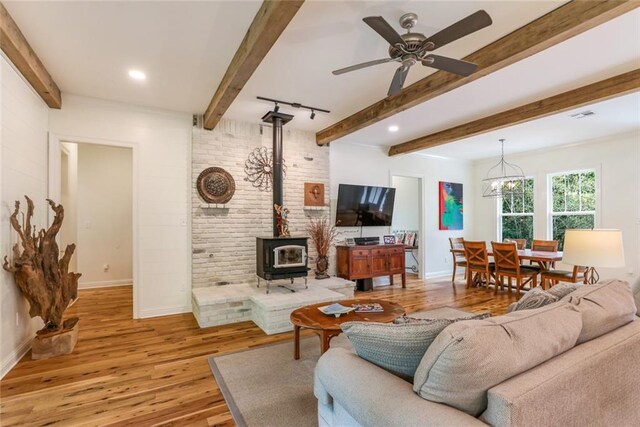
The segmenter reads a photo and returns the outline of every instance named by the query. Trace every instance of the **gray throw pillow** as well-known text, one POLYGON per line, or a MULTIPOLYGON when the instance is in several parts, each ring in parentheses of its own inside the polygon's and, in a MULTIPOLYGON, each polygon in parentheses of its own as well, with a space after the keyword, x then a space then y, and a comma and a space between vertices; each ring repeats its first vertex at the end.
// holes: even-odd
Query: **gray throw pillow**
POLYGON ((559 283, 545 292, 554 296, 559 300, 578 289, 582 285, 571 283, 559 283))
MULTIPOLYGON (((360 322, 346 322, 341 324, 341 328, 352 344, 358 356, 402 378, 411 379, 428 347, 442 330, 459 320, 466 320, 470 318, 448 319, 417 319, 404 317, 398 319, 398 323, 360 322)), ((481 314, 479 318, 487 318, 489 314, 481 314)))
POLYGON ((536 287, 526 292, 511 311, 516 311, 539 308, 544 306, 555 302, 560 299, 540 288, 536 287))
POLYGON ((634 294, 634 298, 637 309, 636 315, 640 317, 640 276, 637 278, 632 285, 632 293, 634 294))

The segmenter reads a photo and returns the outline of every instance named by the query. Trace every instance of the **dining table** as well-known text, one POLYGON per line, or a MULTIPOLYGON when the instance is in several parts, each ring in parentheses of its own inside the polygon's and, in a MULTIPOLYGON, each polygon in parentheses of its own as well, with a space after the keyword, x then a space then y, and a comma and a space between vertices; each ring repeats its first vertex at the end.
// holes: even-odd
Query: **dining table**
MULTIPOLYGON (((522 250, 518 250, 518 255, 521 260, 527 260, 538 263, 543 270, 549 270, 554 262, 561 261, 564 252, 560 251, 551 252, 543 251, 534 251, 530 249, 524 249, 522 250)), ((451 252, 457 255, 464 255, 464 247, 450 249, 451 252)), ((487 252, 488 256, 493 256, 492 248, 487 247, 487 252)))

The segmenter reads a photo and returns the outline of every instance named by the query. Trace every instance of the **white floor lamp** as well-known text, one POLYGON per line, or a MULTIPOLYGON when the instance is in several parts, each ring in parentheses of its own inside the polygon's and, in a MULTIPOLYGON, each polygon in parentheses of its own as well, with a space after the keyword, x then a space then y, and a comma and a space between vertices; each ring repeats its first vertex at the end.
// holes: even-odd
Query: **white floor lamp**
POLYGON ((619 268, 625 266, 625 261, 622 234, 620 230, 594 229, 595 230, 577 229, 568 229, 565 233, 563 253, 563 263, 586 267, 585 274, 586 283, 590 284, 594 284, 598 282, 599 276, 595 268, 619 268))

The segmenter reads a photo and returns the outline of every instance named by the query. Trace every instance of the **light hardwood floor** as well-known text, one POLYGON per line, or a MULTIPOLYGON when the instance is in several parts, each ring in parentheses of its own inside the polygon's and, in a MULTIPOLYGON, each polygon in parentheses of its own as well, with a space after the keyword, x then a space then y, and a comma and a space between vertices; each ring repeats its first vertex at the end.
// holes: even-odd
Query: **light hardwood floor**
MULTIPOLYGON (((250 321, 227 326, 200 329, 191 313, 139 320, 132 320, 132 293, 131 286, 80 291, 80 297, 66 315, 80 317, 80 336, 73 354, 48 360, 32 361, 28 353, 0 383, 0 426, 57 425, 131 425, 140 426, 163 425, 234 425, 233 420, 208 366, 207 357, 216 354, 232 352, 275 342, 292 340, 292 333, 268 336, 250 321)), ((466 289, 461 280, 454 288, 448 280, 426 282, 409 278, 406 290, 397 285, 359 294, 356 297, 377 298, 395 301, 403 305, 408 313, 443 306, 458 307, 472 312, 489 311, 495 314, 504 314, 507 305, 515 300, 515 296, 505 291, 496 295, 485 289, 466 289)))

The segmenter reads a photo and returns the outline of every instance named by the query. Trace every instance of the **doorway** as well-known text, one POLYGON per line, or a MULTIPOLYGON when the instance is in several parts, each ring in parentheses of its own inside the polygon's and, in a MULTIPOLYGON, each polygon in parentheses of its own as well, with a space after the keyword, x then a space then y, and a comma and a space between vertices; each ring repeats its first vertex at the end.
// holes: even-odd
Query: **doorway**
POLYGON ((78 286, 78 290, 119 286, 134 286, 133 251, 133 149, 129 147, 112 146, 90 143, 60 141, 59 145, 60 165, 58 178, 60 195, 59 199, 65 210, 65 217, 60 234, 60 246, 64 248, 67 244, 76 243, 76 248, 70 267, 72 271, 82 273, 78 286))
POLYGON ((422 222, 423 224, 422 178, 413 176, 391 175, 391 181, 392 187, 396 189, 394 208, 394 213, 392 221, 392 233, 407 246, 405 254, 405 263, 408 276, 414 275, 415 278, 423 278, 423 253, 424 243, 422 222))

